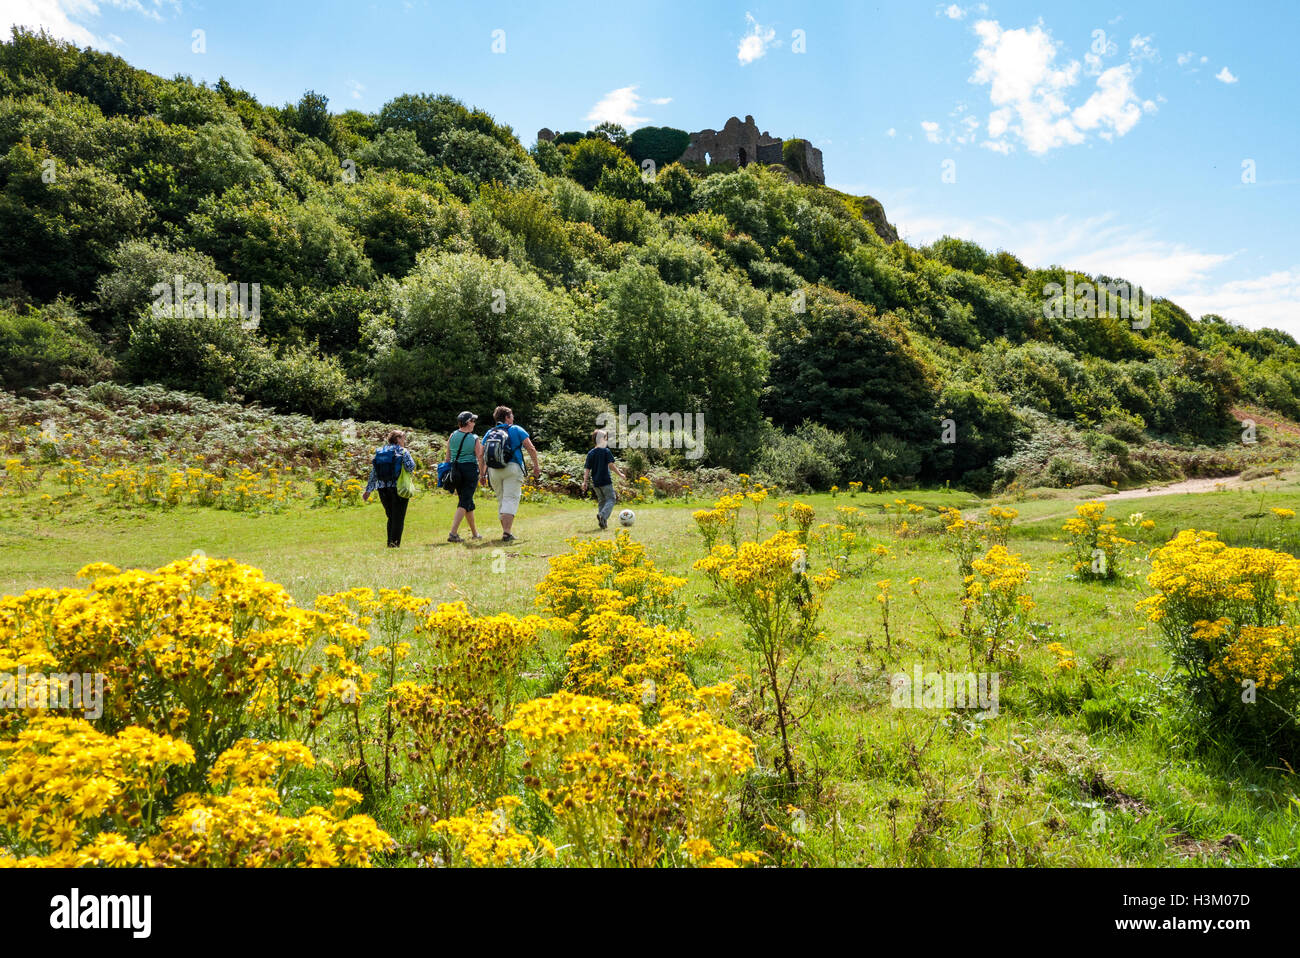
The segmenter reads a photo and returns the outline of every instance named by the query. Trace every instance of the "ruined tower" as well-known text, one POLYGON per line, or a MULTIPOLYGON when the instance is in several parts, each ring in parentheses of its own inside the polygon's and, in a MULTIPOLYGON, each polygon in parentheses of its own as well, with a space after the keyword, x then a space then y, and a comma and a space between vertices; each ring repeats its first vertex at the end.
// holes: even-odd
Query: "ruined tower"
MULTIPOLYGON (((780 164, 785 162, 783 140, 764 131, 760 132, 752 116, 747 115, 743 122, 733 115, 720 131, 708 129, 692 134, 689 146, 680 158, 681 162, 692 162, 705 165, 728 161, 742 168, 752 162, 767 164, 780 164)), ((825 181, 821 151, 804 141, 795 141, 802 144, 797 150, 796 172, 800 173, 806 181, 824 185, 825 181)))

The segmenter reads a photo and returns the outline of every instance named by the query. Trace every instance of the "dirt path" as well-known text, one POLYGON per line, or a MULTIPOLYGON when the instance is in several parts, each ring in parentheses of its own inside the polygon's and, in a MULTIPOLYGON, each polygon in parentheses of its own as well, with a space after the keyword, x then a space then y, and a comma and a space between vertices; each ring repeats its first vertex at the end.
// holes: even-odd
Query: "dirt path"
POLYGON ((1125 490, 1099 497, 1102 501, 1128 499, 1134 499, 1177 494, 1206 493, 1239 486, 1243 484, 1241 473, 1230 476, 1215 478, 1200 478, 1181 481, 1167 485, 1125 490))
MULTIPOLYGON (((1220 489, 1237 488, 1245 484, 1240 473, 1235 475, 1216 478, 1201 478, 1181 481, 1166 485, 1127 490, 1091 497, 1087 501, 1099 500, 1103 502, 1127 499, 1136 499, 1178 494, 1188 494, 1211 493, 1220 489)), ((1059 519, 1073 514, 1073 505, 1071 509, 1029 518, 1025 522, 1034 523, 1059 519)), ((969 517, 974 518, 976 513, 972 512, 969 517)))

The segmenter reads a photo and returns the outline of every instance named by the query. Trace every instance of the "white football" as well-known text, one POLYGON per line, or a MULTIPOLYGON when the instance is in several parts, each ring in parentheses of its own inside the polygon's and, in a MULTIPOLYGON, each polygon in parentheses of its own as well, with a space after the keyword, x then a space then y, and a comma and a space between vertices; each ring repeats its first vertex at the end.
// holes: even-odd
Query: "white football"
POLYGON ((619 515, 619 522, 624 527, 630 527, 634 525, 636 518, 635 513, 629 509, 624 509, 619 515))

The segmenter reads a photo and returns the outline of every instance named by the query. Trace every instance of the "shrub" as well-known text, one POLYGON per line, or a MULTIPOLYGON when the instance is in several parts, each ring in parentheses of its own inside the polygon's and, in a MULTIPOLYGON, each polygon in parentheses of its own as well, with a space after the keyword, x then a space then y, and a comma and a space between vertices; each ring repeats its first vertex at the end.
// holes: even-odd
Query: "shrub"
POLYGON ((62 293, 83 301, 92 297, 97 276, 104 270, 111 253, 123 239, 140 235, 155 216, 143 196, 125 187, 117 177, 101 168, 58 160, 53 182, 44 183, 45 161, 53 158, 20 142, 0 159, 0 257, 0 282, 16 282, 46 300, 62 293))
POLYGON ((849 423, 869 434, 885 433, 911 437, 935 435, 934 409, 937 376, 932 368, 911 343, 907 333, 894 317, 877 315, 874 310, 841 293, 817 286, 807 292, 806 312, 778 311, 769 340, 772 357, 770 387, 764 398, 764 407, 776 424, 791 428, 807 420, 840 426, 849 423))
POLYGON ((536 405, 558 392, 564 378, 575 378, 585 365, 585 348, 576 334, 572 303, 564 293, 550 290, 537 276, 508 263, 489 260, 475 253, 428 252, 402 282, 392 287, 391 313, 372 317, 362 338, 371 350, 369 403, 386 418, 410 422, 449 425, 463 408, 490 410, 504 401, 524 420, 536 405))
POLYGON ((1081 579, 1112 580, 1120 577, 1123 547, 1136 544, 1116 534, 1117 522, 1106 515, 1107 506, 1104 502, 1095 501, 1081 504, 1075 507, 1076 515, 1065 523, 1062 529, 1071 536, 1072 544, 1073 570, 1081 579))
POLYGON ((67 324, 55 321, 40 311, 21 315, 7 309, 0 309, 0 387, 13 391, 29 387, 40 387, 59 382, 75 385, 87 385, 112 376, 114 366, 89 339, 69 329, 67 324))
POLYGON ((850 465, 850 455, 845 435, 820 424, 809 422, 800 426, 792 433, 774 429, 767 434, 757 460, 757 468, 781 486, 797 491, 812 489, 825 489, 839 481, 850 465))
POLYGON ((222 399, 259 388, 274 360, 273 354, 254 332, 244 329, 236 318, 203 314, 189 316, 177 311, 159 316, 147 311, 133 323, 123 361, 124 371, 136 382, 155 382, 174 389, 194 392, 212 399, 222 399))
POLYGON ((1294 716, 1300 708, 1300 558, 1268 549, 1229 547, 1212 531, 1183 530, 1154 554, 1148 583, 1157 593, 1139 604, 1159 630, 1206 737, 1221 729, 1240 742, 1267 743, 1272 753, 1285 739, 1293 747, 1296 740, 1294 716))
POLYGON ((358 393, 356 385, 349 379, 337 357, 322 355, 317 351, 301 346, 292 346, 285 349, 281 356, 268 365, 263 376, 254 384, 250 384, 250 397, 285 411, 299 412, 318 418, 339 416, 355 405, 358 393))
POLYGON ((117 333, 125 333, 130 322, 157 298, 152 290, 159 284, 173 286, 176 276, 182 276, 184 283, 226 283, 227 279, 209 256, 190 250, 173 250, 157 238, 127 240, 119 245, 108 258, 108 271, 101 275, 96 286, 97 311, 106 318, 109 329, 117 333))
POLYGON ((613 412, 611 405, 606 401, 586 394, 561 393, 540 406, 536 418, 536 433, 540 441, 551 446, 582 453, 591 448, 592 434, 597 427, 598 418, 606 414, 612 422, 613 412))
POLYGON ((685 131, 667 127, 657 127, 645 126, 633 131, 628 140, 627 152, 639 166, 646 159, 652 159, 658 169, 662 170, 681 157, 690 144, 690 134, 685 131))
POLYGON ((382 132, 372 141, 364 143, 356 152, 355 160, 363 173, 368 169, 389 169, 412 173, 427 173, 435 163, 421 147, 414 131, 408 130, 389 129, 382 132))
POLYGON ((884 434, 872 439, 864 440, 854 449, 854 463, 845 470, 844 476, 851 474, 859 480, 878 482, 884 478, 904 482, 912 480, 920 473, 923 460, 922 452, 915 443, 910 443, 889 434, 884 434))
POLYGON ((605 138, 590 138, 579 141, 569 153, 566 159, 565 171, 569 177, 588 189, 595 188, 605 170, 629 163, 627 154, 605 138))

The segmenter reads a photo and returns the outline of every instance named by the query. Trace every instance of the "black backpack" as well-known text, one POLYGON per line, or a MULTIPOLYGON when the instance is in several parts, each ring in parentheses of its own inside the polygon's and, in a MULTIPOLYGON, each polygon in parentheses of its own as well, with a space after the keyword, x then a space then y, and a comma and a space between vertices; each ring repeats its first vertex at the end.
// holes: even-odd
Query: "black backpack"
POLYGON ((484 451, 487 464, 490 468, 503 469, 513 460, 512 453, 513 451, 509 433, 509 427, 504 425, 497 425, 486 434, 483 440, 484 451))

